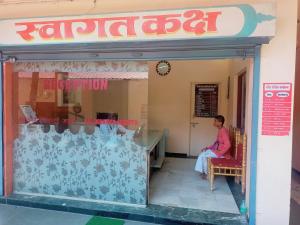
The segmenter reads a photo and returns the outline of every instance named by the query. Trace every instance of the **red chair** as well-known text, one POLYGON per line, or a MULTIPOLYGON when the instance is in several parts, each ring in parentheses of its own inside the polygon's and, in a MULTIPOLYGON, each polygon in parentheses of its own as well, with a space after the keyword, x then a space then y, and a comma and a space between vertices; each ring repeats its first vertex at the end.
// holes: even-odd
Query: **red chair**
POLYGON ((233 158, 209 158, 208 161, 208 178, 210 183, 211 191, 213 191, 214 187, 214 178, 216 175, 227 176, 233 176, 239 178, 241 178, 242 184, 242 193, 246 192, 245 191, 246 163, 246 157, 247 139, 245 133, 244 135, 240 135, 240 131, 236 131, 235 139, 236 143, 235 150, 235 157, 233 158))

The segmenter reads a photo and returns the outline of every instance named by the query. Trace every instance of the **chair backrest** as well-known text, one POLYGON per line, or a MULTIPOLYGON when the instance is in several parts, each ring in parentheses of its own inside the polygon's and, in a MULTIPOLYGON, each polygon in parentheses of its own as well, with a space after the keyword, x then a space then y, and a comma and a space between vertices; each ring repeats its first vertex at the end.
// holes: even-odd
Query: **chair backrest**
POLYGON ((247 142, 247 138, 246 134, 244 134, 240 136, 238 141, 236 149, 237 151, 236 160, 242 164, 245 165, 246 163, 247 142))
POLYGON ((231 145, 230 152, 230 156, 234 158, 235 156, 235 136, 234 131, 235 133, 235 128, 233 126, 229 126, 229 134, 231 145))
POLYGON ((237 157, 237 143, 239 142, 240 136, 240 129, 230 126, 229 128, 229 132, 231 144, 230 154, 232 158, 236 159, 237 157))

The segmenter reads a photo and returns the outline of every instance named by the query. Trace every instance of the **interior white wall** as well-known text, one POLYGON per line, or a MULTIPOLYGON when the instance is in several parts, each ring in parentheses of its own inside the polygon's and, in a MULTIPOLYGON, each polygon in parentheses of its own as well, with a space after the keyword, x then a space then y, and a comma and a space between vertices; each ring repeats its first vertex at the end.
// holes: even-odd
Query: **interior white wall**
MULTIPOLYGON (((172 68, 170 74, 164 77, 157 75, 155 68, 157 62, 149 62, 149 118, 149 127, 152 129, 168 129, 167 146, 166 152, 181 153, 188 154, 189 148, 190 119, 191 101, 191 86, 192 82, 204 82, 219 83, 220 98, 219 113, 227 117, 227 81, 230 70, 230 60, 212 60, 208 61, 200 60, 195 61, 170 61, 172 68)), ((216 135, 215 133, 206 133, 208 139, 216 135)))
MULTIPOLYGON (((141 79, 139 80, 110 80, 109 83, 108 89, 104 91, 85 91, 82 97, 83 106, 92 106, 86 108, 83 112, 86 118, 96 118, 96 112, 114 112, 118 113, 120 119, 137 120, 139 124, 144 124, 147 129, 147 120, 148 90, 148 79, 141 79)), ((137 127, 134 125, 130 125, 129 128, 135 129, 137 127)))
MULTIPOLYGON (((166 128, 169 130, 167 152, 184 153, 188 154, 189 134, 190 95, 191 91, 189 87, 193 81, 208 82, 221 82, 220 95, 220 110, 227 119, 226 126, 236 126, 237 96, 237 80, 238 76, 242 71, 246 71, 246 84, 247 88, 246 97, 246 110, 245 131, 248 138, 247 151, 247 155, 246 194, 246 203, 249 204, 250 166, 251 145, 252 97, 253 59, 236 59, 220 61, 216 60, 207 61, 171 61, 172 71, 167 77, 159 77, 154 69, 156 62, 149 63, 149 120, 151 129, 161 129, 166 128), (230 88, 229 99, 227 99, 227 80, 229 75, 230 77, 230 88)), ((206 133, 209 140, 216 133, 206 133)), ((211 126, 210 122, 207 126, 211 126)))
MULTIPOLYGON (((128 81, 126 80, 110 80, 109 83, 108 89, 104 91, 92 91, 92 95, 93 99, 89 98, 82 100, 87 102, 92 101, 94 106, 93 108, 94 112, 92 114, 92 118, 96 118, 96 113, 99 112, 107 112, 118 113, 120 119, 127 119, 128 117, 128 81)), ((92 96, 88 96, 86 97, 90 97, 92 96)))
POLYGON ((129 80, 128 83, 128 119, 133 120, 138 120, 138 121, 141 125, 145 125, 144 126, 145 131, 148 127, 148 80, 144 79, 146 80, 129 80))

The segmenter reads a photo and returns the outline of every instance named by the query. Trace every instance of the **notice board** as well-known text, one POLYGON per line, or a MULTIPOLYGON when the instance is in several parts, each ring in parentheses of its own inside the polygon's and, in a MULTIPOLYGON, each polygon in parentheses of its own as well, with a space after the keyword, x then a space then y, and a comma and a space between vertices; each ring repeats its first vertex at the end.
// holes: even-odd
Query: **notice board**
POLYGON ((275 136, 287 136, 290 134, 291 126, 292 101, 292 83, 264 83, 263 88, 263 99, 262 122, 262 135, 275 136))
POLYGON ((195 100, 194 113, 194 117, 203 117, 210 118, 215 117, 218 113, 218 84, 196 84, 195 87, 195 100))

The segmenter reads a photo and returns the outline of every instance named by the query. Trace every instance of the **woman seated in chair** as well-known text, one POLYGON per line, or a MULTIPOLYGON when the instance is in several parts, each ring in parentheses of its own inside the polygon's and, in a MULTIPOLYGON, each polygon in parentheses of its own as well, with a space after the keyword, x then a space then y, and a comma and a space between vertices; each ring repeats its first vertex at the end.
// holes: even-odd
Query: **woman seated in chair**
POLYGON ((229 152, 231 145, 229 134, 229 131, 224 127, 223 127, 225 120, 225 118, 221 115, 219 115, 214 118, 214 121, 213 126, 214 126, 218 129, 218 133, 217 138, 214 144, 203 149, 202 149, 200 154, 198 157, 195 168, 196 171, 200 172, 201 175, 203 179, 206 179, 207 171, 207 158, 221 158, 225 156, 227 152, 229 152))

